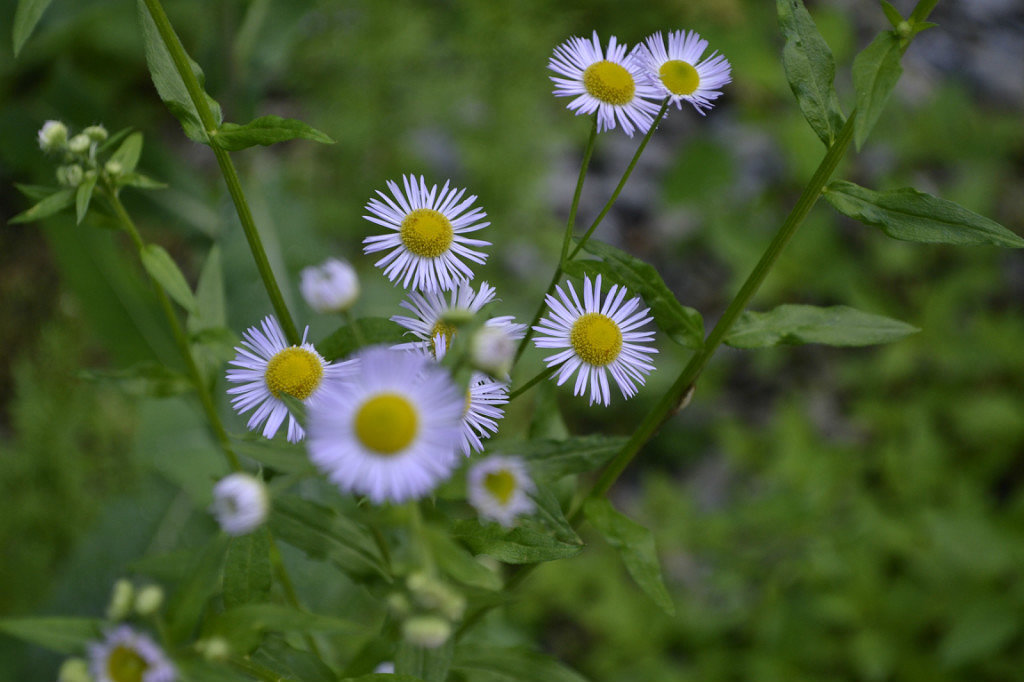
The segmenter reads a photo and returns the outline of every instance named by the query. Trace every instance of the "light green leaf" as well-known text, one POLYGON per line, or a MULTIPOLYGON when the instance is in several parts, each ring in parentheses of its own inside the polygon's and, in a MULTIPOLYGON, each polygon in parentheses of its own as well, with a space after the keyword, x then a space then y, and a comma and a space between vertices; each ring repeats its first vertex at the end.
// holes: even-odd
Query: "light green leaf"
POLYGON ((853 81, 856 94, 856 119, 854 123, 854 139, 858 151, 876 123, 892 90, 902 74, 901 59, 904 47, 896 33, 892 31, 885 31, 878 35, 854 60, 852 71, 853 81))
POLYGON ((94 171, 89 171, 76 189, 76 223, 80 224, 84 218, 88 210, 91 199, 97 182, 98 176, 94 171))
POLYGON ((52 0, 19 0, 14 17, 12 29, 12 38, 14 54, 16 58, 52 0))
POLYGON ((802 0, 777 0, 777 10, 780 26, 786 39, 783 51, 783 66, 790 85, 805 118, 826 146, 831 146, 845 122, 834 86, 835 66, 834 59, 829 47, 818 31, 802 0))
POLYGON ((254 602, 263 602, 268 599, 272 583, 269 536, 264 526, 246 535, 232 538, 227 551, 223 576, 223 597, 225 608, 230 608, 254 602))
POLYGON ((209 251, 199 276, 195 294, 197 309, 195 314, 188 319, 188 330, 194 334, 202 330, 226 327, 227 323, 224 279, 220 245, 214 245, 209 251))
POLYGON ((133 132, 131 127, 127 127, 121 129, 114 133, 109 135, 107 139, 101 143, 99 145, 97 149, 98 154, 102 154, 115 147, 120 145, 121 141, 133 132))
POLYGON ((447 678, 453 656, 455 640, 451 636, 442 646, 432 649, 417 646, 403 640, 399 643, 395 658, 395 672, 403 675, 410 675, 420 678, 426 682, 444 682, 447 678))
POLYGON ((100 629, 103 621, 96 619, 56 617, 0 618, 0 632, 65 655, 83 654, 87 642, 100 639, 100 629))
POLYGON ((566 475, 594 471, 609 462, 626 442, 627 438, 591 435, 555 440, 535 440, 519 442, 503 442, 490 448, 490 450, 511 455, 519 455, 528 461, 531 474, 536 479, 554 481, 566 475))
POLYGON ((587 682, 585 678, 558 661, 542 653, 523 648, 504 648, 482 645, 460 645, 452 665, 452 669, 463 674, 465 678, 474 682, 587 682))
POLYGON ((653 535, 649 530, 620 513, 606 499, 589 499, 584 506, 584 512, 587 519, 602 535, 608 543, 618 551, 628 571, 642 590, 664 611, 670 615, 675 615, 675 608, 667 589, 664 584, 653 535))
POLYGON ((231 643, 233 649, 248 652, 258 646, 265 631, 288 633, 308 633, 319 632, 352 636, 365 634, 366 627, 361 624, 339 618, 304 612, 283 604, 265 603, 251 603, 228 609, 210 619, 208 627, 209 631, 226 639, 231 643))
POLYGON ((145 175, 138 173, 129 173, 121 175, 117 179, 118 186, 127 186, 145 190, 154 190, 168 188, 167 184, 153 179, 145 175))
MULTIPOLYGON (((405 336, 407 330, 396 323, 386 318, 368 317, 355 320, 362 338, 368 345, 385 343, 390 344, 400 343, 408 340, 405 336)), ((315 344, 321 355, 329 361, 345 358, 359 348, 356 333, 347 325, 338 329, 326 338, 315 344)))
POLYGON ((169 296, 191 314, 196 314, 198 309, 195 297, 184 276, 169 254, 161 246, 154 244, 147 244, 140 250, 140 257, 144 267, 150 275, 166 292, 169 296))
POLYGON ((990 244, 1010 248, 1024 248, 1024 239, 998 223, 952 202, 909 188, 878 192, 844 181, 836 181, 829 184, 824 196, 840 213, 880 229, 891 237, 906 241, 960 245, 990 244))
POLYGON ((34 185, 19 183, 15 183, 15 187, 26 197, 35 201, 39 201, 59 191, 59 188, 38 185, 34 185))
POLYGON ((9 220, 9 224, 26 223, 49 217, 72 205, 75 201, 76 189, 60 189, 40 201, 29 209, 18 214, 9 220))
POLYGON ((115 152, 111 156, 108 162, 112 161, 120 164, 122 173, 133 173, 140 159, 143 143, 143 136, 141 132, 136 132, 129 135, 115 152))
POLYGON ((769 312, 763 313, 747 311, 738 320, 723 342, 738 349, 763 348, 781 345, 820 344, 835 346, 862 346, 892 342, 919 331, 916 327, 895 319, 864 312, 845 306, 821 307, 805 305, 782 305, 769 312))
POLYGON ((453 534, 467 544, 474 553, 488 555, 506 563, 515 564, 533 563, 571 557, 579 553, 583 547, 582 541, 575 543, 566 542, 559 539, 545 526, 530 518, 524 518, 518 526, 510 530, 493 523, 481 524, 476 521, 456 521, 453 527, 453 534))
POLYGON ((472 554, 449 536, 445 530, 434 526, 425 526, 426 536, 440 569, 454 580, 466 585, 492 591, 500 590, 502 586, 502 581, 499 575, 476 560, 472 554))
POLYGON ((896 7, 891 4, 888 0, 881 0, 882 9, 888 19, 895 29, 904 19, 896 7))
POLYGON ((261 117, 243 125, 224 123, 213 137, 214 144, 226 150, 236 151, 257 145, 268 145, 296 139, 304 139, 327 144, 333 144, 334 140, 324 133, 300 121, 271 115, 261 117))
POLYGON ((586 272, 603 275, 606 282, 617 283, 626 287, 632 295, 640 295, 650 308, 656 324, 674 341, 685 347, 696 350, 702 348, 704 341, 704 328, 701 314, 692 308, 681 305, 654 267, 612 246, 591 238, 584 245, 584 250, 599 257, 601 261, 572 261, 567 264, 565 270, 567 274, 580 277, 586 272))

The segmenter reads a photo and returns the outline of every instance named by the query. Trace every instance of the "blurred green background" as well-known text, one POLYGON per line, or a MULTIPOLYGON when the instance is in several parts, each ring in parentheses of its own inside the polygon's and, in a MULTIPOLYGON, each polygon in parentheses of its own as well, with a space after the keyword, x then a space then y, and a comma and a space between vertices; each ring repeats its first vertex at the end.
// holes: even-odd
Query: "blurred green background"
MULTIPOLYGON (((752 352, 722 350, 702 379, 692 405, 667 426, 612 492, 616 506, 654 530, 678 616, 667 618, 641 595, 613 553, 595 537, 582 556, 538 570, 517 604, 485 621, 485 633, 508 642, 534 642, 597 681, 1012 680, 1024 669, 1024 313, 1024 260, 1016 252, 904 244, 836 216, 824 202, 811 215, 753 304, 762 311, 781 303, 846 304, 913 323, 923 332, 889 347, 848 350, 808 346, 752 352)), ((365 201, 388 180, 408 171, 469 188, 490 216, 491 258, 477 276, 497 285, 501 312, 528 319, 553 266, 587 127, 552 96, 545 63, 556 43, 594 31, 634 44, 655 30, 696 29, 732 62, 734 81, 708 117, 672 111, 598 236, 654 263, 681 300, 714 321, 750 270, 824 152, 798 112, 783 75, 773 3, 762 0, 428 1, 168 0, 167 11, 230 121, 242 122, 266 113, 301 118, 337 139, 333 147, 297 142, 235 154, 249 198, 296 317, 319 340, 335 325, 304 307, 295 288, 298 271, 331 255, 350 259, 364 276, 359 315, 392 315, 401 297, 360 254, 365 201)), ((210 482, 224 471, 190 402, 135 394, 130 387, 83 378, 82 368, 113 370, 156 359, 177 366, 173 346, 131 254, 117 234, 64 216, 41 225, 3 225, 0 236, 0 614, 102 614, 112 582, 140 555, 183 547, 213 530, 206 512, 210 482)), ((230 325, 238 332, 271 311, 210 153, 187 139, 159 101, 146 71, 134 4, 125 0, 56 0, 17 61, 11 58, 9 27, 15 0, 0 0, 0 221, 29 206, 12 183, 52 183, 52 165, 39 153, 35 133, 46 119, 140 129, 147 139, 140 168, 171 188, 124 199, 146 236, 168 248, 193 282, 213 244, 223 251, 230 325)), ((1012 0, 941 2, 932 18, 941 26, 921 35, 904 59, 905 75, 867 146, 844 163, 840 176, 879 190, 909 185, 954 200, 1024 234, 1024 8, 1012 0)), ((838 89, 849 111, 851 59, 886 22, 875 2, 807 2, 839 62, 838 89)), ((556 393, 571 432, 628 432, 688 358, 685 351, 662 342, 658 371, 637 398, 608 412, 556 393)), ((638 143, 616 131, 600 136, 580 221, 594 217, 638 143)), ((53 680, 60 659, 0 637, 0 679, 53 680)), ((319 604, 341 611, 358 603, 358 589, 341 583, 318 592, 319 604)), ((521 427, 527 407, 513 409, 507 429, 521 427)), ((528 354, 524 377, 541 367, 536 352, 528 354)))

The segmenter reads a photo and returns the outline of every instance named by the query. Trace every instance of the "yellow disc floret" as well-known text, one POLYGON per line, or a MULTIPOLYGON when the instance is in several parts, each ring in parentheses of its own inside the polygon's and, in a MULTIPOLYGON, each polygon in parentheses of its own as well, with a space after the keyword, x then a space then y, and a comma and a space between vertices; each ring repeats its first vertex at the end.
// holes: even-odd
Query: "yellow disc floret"
POLYGON ((306 400, 319 385, 324 372, 323 363, 316 353, 305 348, 293 346, 285 349, 274 355, 268 363, 265 375, 266 386, 273 396, 279 398, 283 392, 300 400, 306 400))
POLYGON ((660 79, 666 88, 675 95, 690 95, 697 90, 700 84, 700 76, 694 66, 687 62, 680 60, 668 60, 659 69, 660 79))
POLYGON ((356 413, 354 427, 357 438, 367 448, 381 455, 392 455, 406 448, 414 439, 418 430, 418 417, 414 407, 406 397, 392 393, 380 393, 366 400, 356 413))
POLYGON ((570 331, 570 342, 578 357, 585 362, 593 366, 606 366, 615 360, 618 356, 622 346, 622 334, 617 324, 604 314, 598 313, 586 313, 576 320, 570 331))
POLYGON ((517 480, 514 474, 505 469, 492 472, 486 474, 483 484, 486 490, 503 506, 508 505, 517 487, 517 480))
POLYGON ((433 209, 421 208, 412 211, 403 219, 400 229, 400 238, 404 246, 414 255, 427 258, 435 258, 445 253, 451 244, 454 232, 451 222, 445 215, 433 209))
MULTIPOLYGON (((430 335, 431 339, 435 339, 439 335, 443 335, 444 339, 444 345, 445 349, 450 348, 452 339, 457 334, 457 327, 443 320, 438 320, 431 329, 430 335)), ((432 343, 431 348, 434 353, 434 347, 432 343)))
POLYGON ((111 680, 115 682, 141 682, 145 673, 149 667, 147 661, 134 649, 128 646, 120 645, 112 650, 107 659, 107 672, 111 680))
POLYGON ((606 60, 602 60, 587 67, 583 75, 583 83, 586 90, 590 95, 603 102, 614 105, 624 105, 629 103, 633 100, 636 88, 634 79, 627 69, 616 63, 606 60))

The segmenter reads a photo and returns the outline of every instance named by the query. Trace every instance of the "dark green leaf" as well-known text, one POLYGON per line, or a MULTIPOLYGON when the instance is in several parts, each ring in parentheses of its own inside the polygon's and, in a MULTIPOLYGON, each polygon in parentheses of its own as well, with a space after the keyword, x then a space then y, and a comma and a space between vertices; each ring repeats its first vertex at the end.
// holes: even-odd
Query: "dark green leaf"
POLYGON ((854 123, 854 139, 858 151, 876 123, 892 90, 902 74, 901 60, 903 47, 897 34, 892 31, 884 31, 854 59, 852 72, 856 98, 856 119, 854 123))
POLYGON ((179 583, 183 581, 194 566, 195 558, 194 550, 182 549, 169 552, 144 556, 131 562, 128 567, 131 571, 165 583, 179 583))
POLYGON ((704 341, 704 328, 701 314, 692 308, 681 305, 654 267, 612 246, 590 238, 583 247, 586 251, 599 257, 601 261, 570 261, 565 268, 567 274, 580 277, 586 272, 603 275, 605 279, 624 286, 634 295, 640 295, 649 307, 656 323, 667 335, 682 346, 696 350, 702 348, 704 341))
POLYGON ((365 626, 348 620, 304 612, 282 604, 266 603, 251 603, 229 609, 211 618, 207 628, 210 633, 223 637, 230 642, 233 650, 249 652, 260 643, 264 632, 301 633, 321 632, 351 636, 365 634, 365 626))
MULTIPOLYGON (((407 330, 396 323, 386 318, 367 317, 356 320, 360 334, 364 342, 369 345, 378 344, 394 344, 409 340, 405 336, 407 330)), ((326 338, 315 344, 321 355, 329 361, 345 358, 360 347, 356 333, 347 325, 338 329, 326 338)))
POLYGON ((908 20, 915 24, 923 22, 929 15, 934 8, 938 1, 939 0, 918 0, 908 20))
POLYGON ((15 187, 26 197, 35 201, 39 201, 59 191, 59 188, 44 186, 19 183, 15 183, 15 187))
POLYGON ((261 527, 249 534, 231 539, 226 556, 223 577, 223 599, 225 607, 230 608, 254 602, 263 602, 268 599, 272 584, 269 535, 265 527, 261 527))
POLYGON ((100 636, 100 628, 103 622, 98 619, 54 617, 33 617, 0 619, 0 632, 65 655, 83 654, 87 643, 91 640, 98 640, 100 636))
POLYGON ((140 251, 140 257, 146 270, 150 275, 166 292, 169 296, 191 314, 196 314, 198 309, 195 297, 184 276, 170 255, 160 246, 156 244, 147 244, 140 251))
POLYGON ((270 145, 275 143, 297 139, 305 139, 333 145, 334 140, 322 132, 300 121, 271 115, 258 118, 244 125, 224 122, 213 138, 216 145, 228 151, 235 151, 258 145, 270 145))
POLYGON ((46 9, 51 4, 52 0, 19 0, 14 17, 12 31, 13 53, 17 57, 26 41, 30 36, 46 9))
POLYGON ((25 223, 40 220, 51 216, 70 206, 75 203, 76 189, 60 189, 55 192, 25 211, 18 214, 9 220, 9 224, 25 223))
POLYGON ((422 678, 405 674, 377 673, 372 673, 356 677, 345 678, 340 682, 425 682, 422 678))
POLYGON ((738 348, 763 348, 781 345, 820 344, 835 346, 862 346, 893 342, 920 330, 899 320, 856 310, 847 306, 820 307, 805 305, 782 305, 767 313, 745 312, 736 323, 724 341, 728 345, 738 348))
POLYGON ((185 580, 172 595, 167 607, 167 621, 168 635, 173 642, 178 643, 188 640, 196 627, 209 599, 220 589, 221 574, 227 543, 225 536, 219 536, 214 538, 194 560, 185 580))
POLYGON ((532 519, 523 519, 520 525, 510 530, 493 523, 482 525, 476 521, 459 521, 454 524, 453 533, 470 547, 475 554, 486 554, 506 563, 516 564, 533 563, 570 557, 579 553, 583 546, 582 542, 575 543, 565 542, 556 538, 548 528, 532 519))
POLYGON ((307 475, 317 471, 306 455, 305 448, 300 445, 285 442, 264 440, 257 441, 235 441, 234 446, 236 451, 240 454, 251 458, 281 473, 307 475))
POLYGON ((481 645, 460 645, 452 664, 452 668, 474 682, 586 682, 586 678, 549 656, 542 653, 523 648, 503 648, 481 645))
POLYGON ((443 645, 433 649, 424 648, 403 641, 399 644, 395 661, 395 667, 396 673, 415 676, 427 682, 446 682, 453 655, 454 645, 454 638, 450 637, 443 645))
POLYGON ((830 48, 820 34, 801 0, 777 0, 777 11, 780 25, 786 41, 783 51, 783 66, 790 85, 805 118, 826 146, 830 146, 836 138, 845 121, 834 86, 835 64, 830 48))
POLYGON ((531 474, 534 478, 553 481, 566 475, 582 473, 596 470, 608 462, 626 442, 626 438, 591 435, 557 440, 536 440, 520 442, 503 442, 489 448, 495 452, 521 456, 528 461, 531 474))
POLYGON ((88 210, 93 193, 97 182, 98 176, 95 172, 91 171, 85 175, 76 190, 76 223, 80 224, 84 218, 88 210))
POLYGON ((142 133, 136 132, 129 135, 115 152, 111 156, 108 162, 112 161, 121 164, 121 173, 133 173, 137 165, 140 158, 143 144, 143 137, 142 133))
POLYGON ((579 537, 566 518, 558 500, 552 491, 542 483, 536 483, 536 489, 531 497, 537 505, 536 516, 540 520, 552 530, 556 538, 571 545, 582 545, 583 541, 579 537))
POLYGON ((1020 630, 1021 620, 1019 612, 1015 605, 1004 599, 990 598, 973 603, 961 613, 957 614, 951 627, 942 640, 939 649, 941 659, 947 666, 957 666, 972 662, 988 660, 995 656, 1020 630))
POLYGON ((888 19, 895 29, 903 20, 903 18, 899 11, 887 0, 881 0, 882 9, 888 19))
POLYGON ((961 245, 989 244, 1011 248, 1024 248, 1024 239, 998 223, 971 211, 955 203, 909 188, 878 192, 844 181, 829 183, 824 197, 841 213, 869 225, 881 228, 890 237, 907 241, 961 245))
POLYGON ((502 586, 502 581, 499 575, 476 560, 472 554, 461 545, 452 539, 443 529, 428 525, 425 529, 427 538, 440 569, 454 580, 466 585, 492 591, 500 590, 502 586))
POLYGON ((252 660, 259 665, 279 675, 282 682, 286 680, 300 682, 336 682, 337 677, 331 669, 313 654, 293 647, 280 637, 268 637, 261 647, 253 654, 252 660))
POLYGON ((664 611, 670 615, 675 615, 675 608, 670 595, 664 584, 653 535, 649 530, 620 513, 606 499, 589 499, 584 506, 584 512, 587 519, 602 535, 608 543, 618 551, 628 571, 642 590, 664 611))
POLYGON ((79 370, 79 378, 88 381, 102 381, 115 383, 119 389, 127 394, 137 396, 169 397, 186 393, 194 388, 191 380, 187 375, 159 363, 139 363, 128 368, 111 370, 89 369, 79 370))

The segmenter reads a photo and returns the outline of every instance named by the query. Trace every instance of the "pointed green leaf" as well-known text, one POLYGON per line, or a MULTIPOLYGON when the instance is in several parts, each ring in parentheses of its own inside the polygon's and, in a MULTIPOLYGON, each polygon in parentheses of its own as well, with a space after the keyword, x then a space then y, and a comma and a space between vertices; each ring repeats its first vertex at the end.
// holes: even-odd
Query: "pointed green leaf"
POLYGON ((440 569, 454 580, 466 585, 492 591, 500 590, 502 586, 502 581, 499 575, 481 563, 467 550, 449 536, 445 530, 431 525, 425 526, 426 536, 440 569))
POLYGON ((582 545, 583 542, 566 518, 558 500, 550 488, 542 483, 535 483, 536 489, 531 496, 536 504, 535 516, 542 522, 550 528, 556 538, 561 541, 573 545, 582 545))
POLYGON ((929 15, 934 8, 938 1, 939 0, 918 0, 918 1, 911 13, 909 20, 912 23, 919 23, 924 21, 929 15))
POLYGON ((444 644, 434 649, 430 649, 414 645, 404 640, 399 643, 395 659, 395 669, 397 674, 414 676, 427 682, 446 682, 453 655, 455 640, 451 636, 444 644))
POLYGON ((553 481, 570 474, 584 473, 597 470, 611 460, 626 442, 626 438, 591 435, 555 440, 535 440, 520 442, 503 442, 489 448, 495 452, 521 456, 528 461, 531 473, 537 479, 553 481))
POLYGON ((118 186, 127 186, 145 190, 151 190, 164 189, 168 187, 167 183, 160 182, 140 173, 129 173, 121 175, 117 179, 118 186))
POLYGON ((955 614, 951 625, 939 645, 937 653, 944 664, 951 667, 964 665, 973 662, 988 660, 995 656, 1021 631, 1021 617, 1019 611, 1012 602, 1001 598, 989 597, 977 600, 961 612, 955 614))
POLYGON ((887 0, 881 0, 882 9, 888 19, 895 29, 903 20, 903 18, 899 11, 887 0))
POLYGON ((227 325, 224 279, 220 245, 214 245, 209 251, 199 276, 195 294, 197 309, 196 314, 188 319, 188 330, 194 334, 202 330, 223 328, 227 325))
POLYGON ((583 543, 566 542, 555 537, 548 527, 529 517, 521 520, 520 525, 510 530, 493 523, 480 524, 476 521, 456 521, 453 527, 453 534, 465 543, 475 554, 486 554, 506 563, 517 564, 543 562, 574 556, 582 550, 583 543))
POLYGON ((12 29, 12 38, 14 54, 16 58, 52 0, 19 0, 14 17, 12 29))
POLYGON ((1024 239, 1000 224, 952 202, 909 188, 878 192, 844 181, 836 181, 829 184, 824 196, 840 213, 871 226, 878 227, 890 237, 906 241, 960 245, 989 244, 1009 248, 1024 248, 1024 239))
POLYGON ((93 193, 97 182, 98 176, 94 171, 89 171, 85 176, 77 188, 76 193, 76 223, 80 224, 84 218, 88 210, 93 193))
POLYGON ((154 244, 147 244, 140 250, 140 257, 146 270, 155 281, 164 289, 169 296, 191 314, 196 314, 198 309, 195 297, 184 276, 169 254, 161 246, 154 244))
POLYGON ((179 643, 188 640, 199 622, 209 600, 219 590, 221 582, 221 571, 228 540, 223 536, 217 536, 194 558, 190 569, 184 582, 178 586, 171 596, 166 611, 168 636, 172 642, 179 643))
POLYGON ((56 617, 0 618, 0 632, 65 655, 84 654, 87 642, 100 639, 103 621, 96 619, 56 617))
POLYGON ((337 682, 337 677, 332 670, 315 655, 309 652, 294 648, 282 638, 276 637, 269 637, 252 656, 252 660, 258 665, 276 674, 282 682, 291 680, 305 682, 337 682))
POLYGON ((372 673, 355 677, 344 678, 341 682, 425 682, 422 678, 406 674, 376 673, 372 673))
POLYGON ((407 330, 396 323, 386 318, 368 317, 356 320, 359 330, 359 335, 348 325, 341 327, 327 337, 315 344, 321 355, 329 361, 345 358, 360 347, 357 335, 368 345, 385 343, 390 344, 400 343, 409 339, 405 336, 407 330))
POLYGON ((777 0, 777 10, 780 26, 786 39, 783 51, 783 66, 790 85, 805 118, 826 146, 831 146, 845 122, 834 86, 835 64, 830 48, 820 34, 801 0, 777 0))
POLYGON ((268 603, 250 603, 225 610, 210 619, 207 629, 210 633, 221 636, 228 640, 235 650, 249 652, 259 644, 265 631, 288 633, 309 633, 320 632, 352 636, 365 634, 366 628, 361 624, 335 617, 309 613, 282 604, 268 603))
POLYGON ((483 682, 587 682, 585 678, 555 659, 543 653, 523 648, 506 648, 477 644, 459 645, 452 665, 452 669, 463 674, 465 679, 483 682))
POLYGON ((119 145, 132 131, 132 127, 127 127, 109 135, 107 139, 100 143, 97 149, 97 153, 101 155, 119 145))
POLYGON ((269 536, 265 527, 261 527, 251 533, 231 539, 226 555, 223 577, 223 597, 225 608, 230 608, 254 602, 263 602, 268 599, 272 583, 269 536))
POLYGON ((782 305, 767 313, 745 312, 738 320, 724 341, 728 345, 743 349, 771 347, 781 345, 821 344, 833 346, 865 346, 895 341, 921 330, 899 320, 864 312, 845 306, 821 307, 805 305, 782 305))
POLYGON ((75 201, 76 189, 60 189, 55 192, 28 209, 10 219, 9 224, 26 223, 36 221, 49 217, 72 205, 75 201))
POLYGON ((244 125, 224 122, 213 138, 214 144, 228 151, 236 151, 257 145, 268 145, 296 139, 304 139, 327 144, 333 144, 334 140, 324 133, 300 121, 271 115, 258 118, 244 125))
POLYGON ((167 397, 178 395, 191 391, 194 387, 190 378, 181 372, 157 362, 147 362, 120 369, 83 369, 78 372, 78 378, 85 381, 110 382, 116 385, 118 389, 129 395, 138 396, 167 397))
POLYGON ((128 136, 116 151, 111 156, 109 160, 121 164, 121 172, 126 173, 133 173, 141 156, 143 141, 143 137, 142 133, 136 132, 128 136))
POLYGON ((649 307, 656 324, 674 341, 685 347, 696 350, 704 345, 704 328, 701 314, 692 308, 681 305, 654 267, 612 246, 591 238, 584 245, 584 250, 599 257, 601 261, 571 261, 566 264, 565 272, 571 276, 582 277, 586 272, 593 275, 602 274, 606 284, 615 283, 626 287, 630 295, 639 295, 649 307))
POLYGON ((59 191, 60 188, 46 186, 25 184, 21 183, 15 183, 15 187, 26 197, 35 201, 39 201, 59 191))
POLYGON ((901 60, 903 47, 897 34, 892 31, 884 31, 854 59, 852 72, 856 98, 856 119, 854 123, 854 139, 858 151, 876 123, 896 83, 902 74, 901 60))
POLYGON ((258 441, 252 440, 235 441, 234 446, 238 453, 285 474, 292 474, 307 475, 316 473, 316 469, 309 460, 303 446, 285 442, 271 441, 263 439, 258 441))
POLYGON ((664 611, 670 615, 675 615, 675 607, 662 578, 653 535, 649 530, 620 513, 606 499, 589 499, 584 506, 584 512, 587 519, 602 535, 611 546, 618 550, 628 571, 642 590, 664 611))

